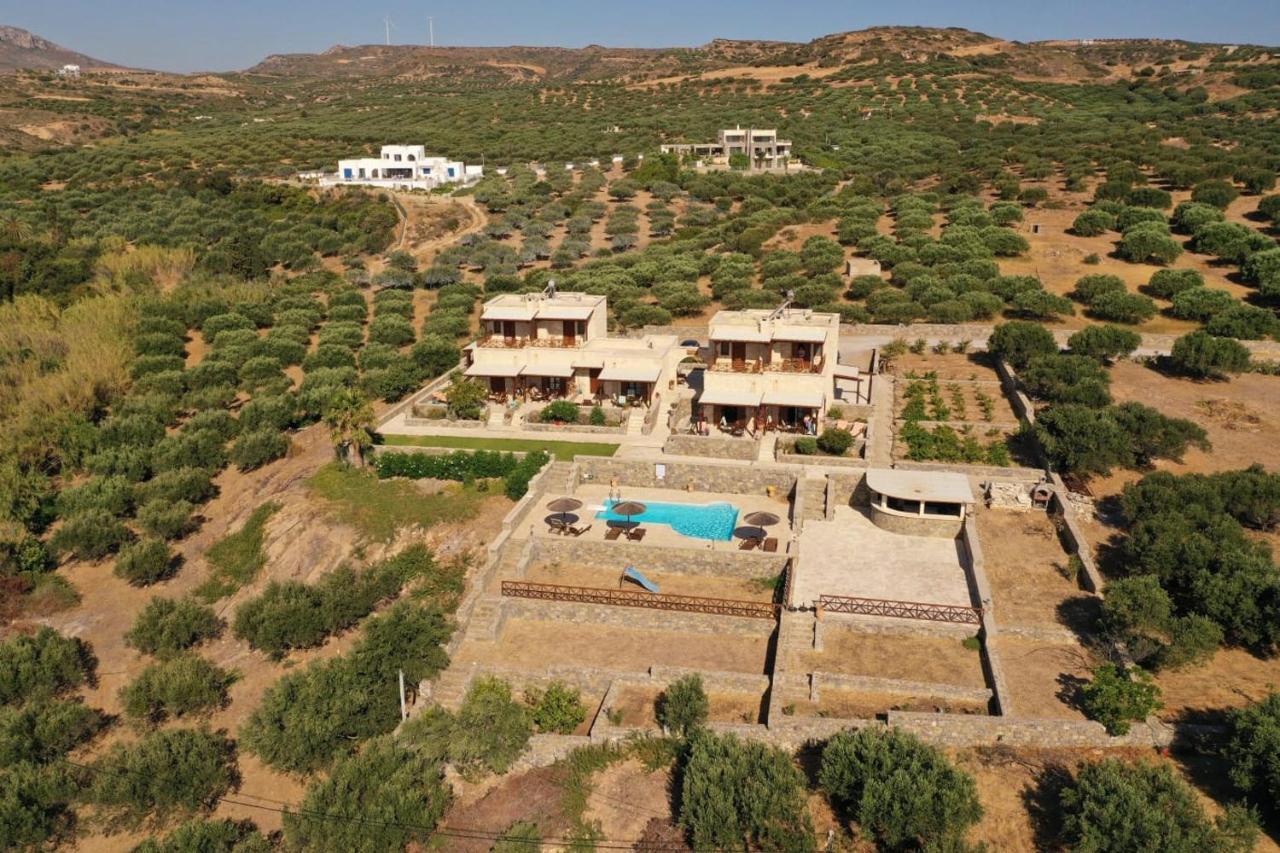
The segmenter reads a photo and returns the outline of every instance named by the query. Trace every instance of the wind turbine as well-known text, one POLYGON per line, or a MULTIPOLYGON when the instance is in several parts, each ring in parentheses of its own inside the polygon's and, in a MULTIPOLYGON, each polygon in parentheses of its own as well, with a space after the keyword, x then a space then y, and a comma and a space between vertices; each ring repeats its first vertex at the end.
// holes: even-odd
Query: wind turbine
POLYGON ((385 42, 387 46, 390 46, 390 33, 394 23, 389 16, 384 16, 385 36, 386 40, 385 42))
POLYGON ((429 28, 429 46, 434 48, 434 36, 433 17, 429 16, 428 18, 429 28))

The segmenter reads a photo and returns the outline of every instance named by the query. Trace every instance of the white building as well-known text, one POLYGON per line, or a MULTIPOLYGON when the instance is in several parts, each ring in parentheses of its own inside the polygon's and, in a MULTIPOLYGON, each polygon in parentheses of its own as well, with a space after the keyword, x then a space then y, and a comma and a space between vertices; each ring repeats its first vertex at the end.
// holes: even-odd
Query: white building
POLYGON ((662 392, 675 388, 678 363, 688 354, 674 335, 650 335, 639 338, 614 338, 607 335, 607 302, 604 296, 573 292, 558 293, 551 289, 543 293, 498 295, 484 304, 481 319, 481 337, 465 348, 467 364, 465 375, 486 384, 493 396, 505 398, 568 399, 578 402, 605 400, 651 405, 662 392))
POLYGON ((719 131, 716 142, 706 143, 673 143, 659 146, 662 152, 695 157, 701 162, 720 167, 728 166, 733 156, 738 155, 747 157, 750 170, 786 170, 791 158, 792 143, 788 140, 779 139, 775 129, 746 129, 736 127, 719 131))
POLYGON ((77 64, 66 64, 60 68, 57 72, 59 76, 64 77, 78 78, 81 73, 81 67, 77 64))
POLYGON ((695 415, 700 415, 709 429, 718 427, 794 431, 802 427, 806 417, 816 426, 834 398, 836 378, 858 379, 857 369, 838 365, 840 315, 784 306, 774 310, 719 311, 712 317, 709 329, 711 358, 704 373, 703 388, 695 403, 695 415))
POLYGON ((438 156, 428 156, 423 145, 383 145, 379 157, 358 158, 339 160, 337 174, 321 179, 321 183, 327 185, 362 185, 401 189, 431 189, 448 184, 468 184, 479 180, 483 172, 483 166, 468 166, 462 162, 438 156))

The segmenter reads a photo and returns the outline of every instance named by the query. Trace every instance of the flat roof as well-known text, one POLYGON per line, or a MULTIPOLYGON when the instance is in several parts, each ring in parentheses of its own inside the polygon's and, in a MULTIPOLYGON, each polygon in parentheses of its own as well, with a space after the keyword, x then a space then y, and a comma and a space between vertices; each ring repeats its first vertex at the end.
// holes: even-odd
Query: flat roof
POLYGON ((727 406, 760 406, 762 395, 758 392, 729 389, 708 389, 703 391, 698 401, 699 404, 703 404, 727 406))
POLYGON ((532 320, 536 318, 577 320, 589 318, 596 308, 603 307, 607 298, 602 295, 565 291, 548 297, 538 293, 512 293, 500 294, 485 302, 482 311, 482 319, 515 320, 532 320))
POLYGON ((821 408, 824 400, 824 395, 817 391, 791 390, 771 390, 763 393, 763 404, 769 405, 804 408, 821 408))
POLYGON ((529 321, 536 317, 536 308, 531 305, 501 305, 484 308, 481 319, 490 320, 529 321))
POLYGON ((940 503, 952 503, 969 504, 975 502, 968 477, 959 473, 870 468, 867 472, 866 479, 868 487, 875 492, 892 497, 940 503))
POLYGON ((566 378, 574 375, 575 368, 571 364, 565 363, 560 364, 531 364, 524 366, 521 375, 526 376, 549 377, 557 377, 566 378))
POLYGON ((479 364, 472 364, 463 372, 467 376, 478 376, 508 378, 518 377, 521 373, 522 367, 518 365, 508 364, 491 365, 486 367, 479 364))
POLYGON ((773 339, 787 341, 818 343, 825 341, 827 329, 813 326, 796 326, 784 324, 779 324, 774 328, 773 339))
POLYGON ((628 365, 626 366, 610 366, 604 367, 599 376, 600 380, 608 381, 639 382, 652 383, 658 380, 662 368, 658 365, 628 365))

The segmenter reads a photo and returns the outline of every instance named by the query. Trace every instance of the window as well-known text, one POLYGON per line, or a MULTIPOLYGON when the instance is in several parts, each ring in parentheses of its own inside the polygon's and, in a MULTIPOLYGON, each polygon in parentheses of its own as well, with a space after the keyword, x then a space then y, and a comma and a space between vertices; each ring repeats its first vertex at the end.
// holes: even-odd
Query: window
POLYGON ((395 154, 393 159, 397 162, 400 162, 402 158, 400 154, 395 154))
POLYGON ((415 155, 411 154, 407 155, 407 160, 413 163, 416 159, 415 155))
POLYGON ((896 511, 914 514, 919 514, 920 506, 920 501, 897 498, 885 495, 885 503, 887 507, 896 511))
POLYGON ((938 515, 954 517, 960 517, 961 513, 961 505, 956 503, 925 502, 924 510, 927 515, 938 515))

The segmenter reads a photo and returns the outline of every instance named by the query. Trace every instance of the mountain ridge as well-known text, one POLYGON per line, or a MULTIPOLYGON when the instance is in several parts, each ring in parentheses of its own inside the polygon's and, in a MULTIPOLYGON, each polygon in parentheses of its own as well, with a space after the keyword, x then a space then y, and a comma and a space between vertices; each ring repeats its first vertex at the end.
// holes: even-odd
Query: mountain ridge
POLYGON ((92 57, 65 47, 20 27, 0 24, 0 72, 8 72, 25 69, 47 70, 58 69, 67 64, 74 64, 86 69, 118 69, 122 66, 92 57))

